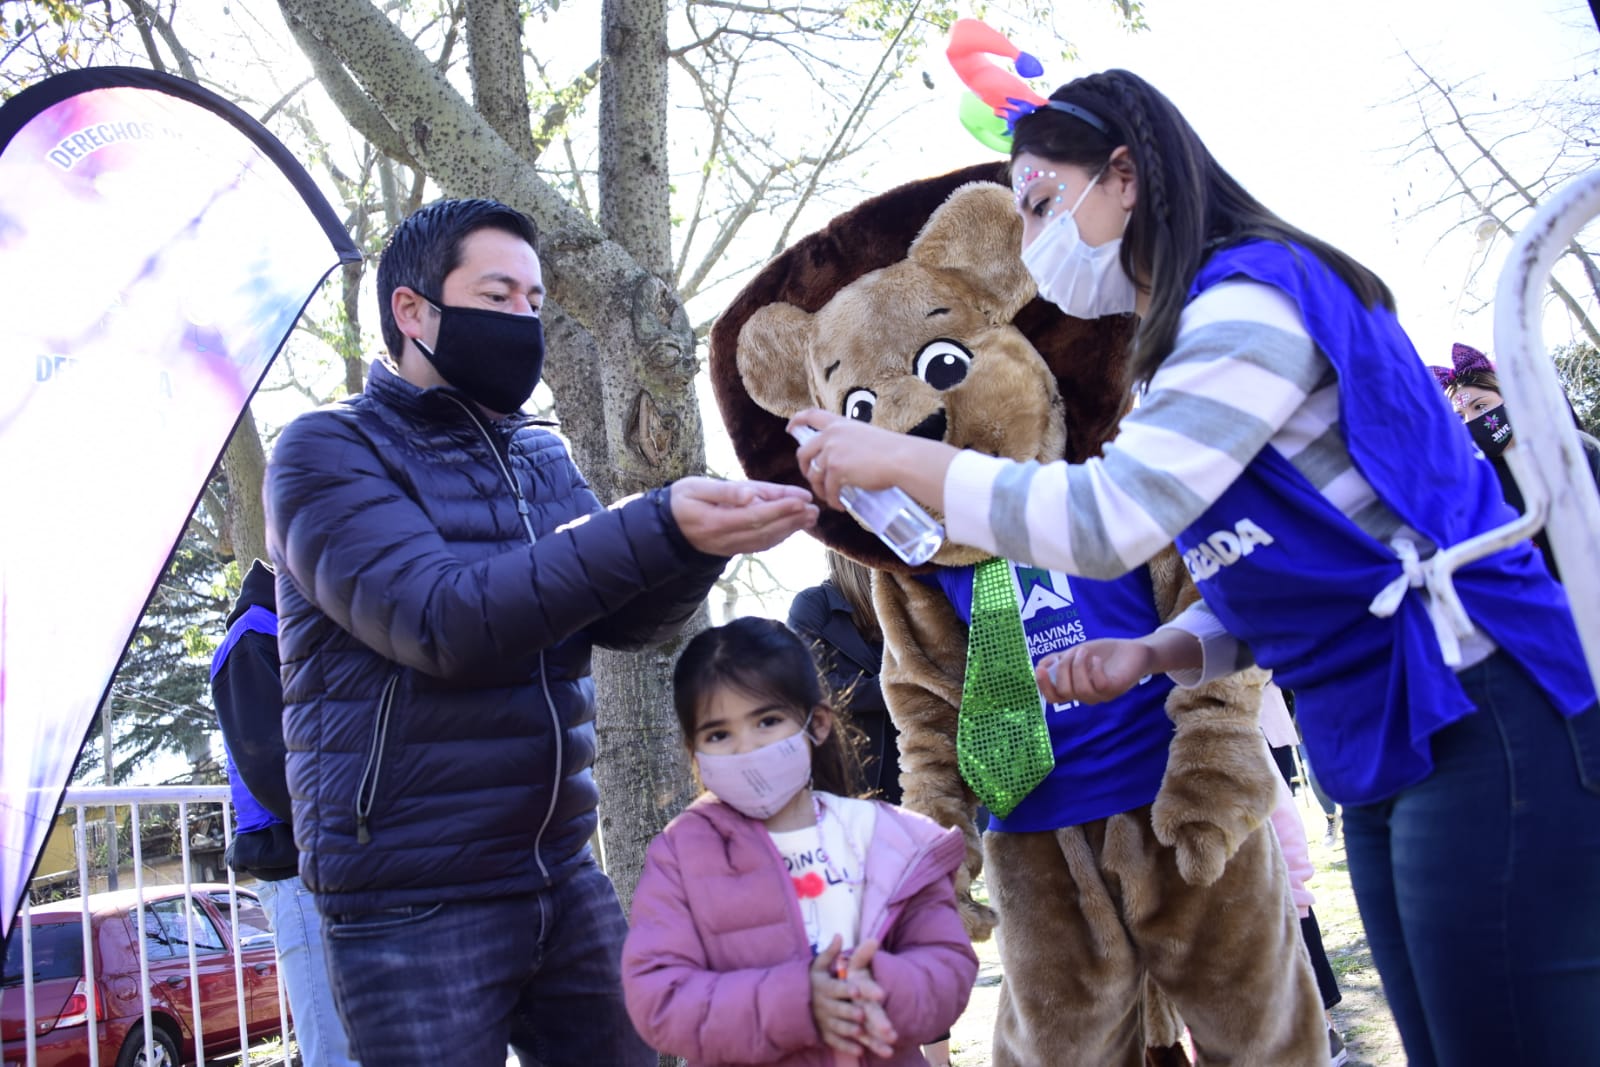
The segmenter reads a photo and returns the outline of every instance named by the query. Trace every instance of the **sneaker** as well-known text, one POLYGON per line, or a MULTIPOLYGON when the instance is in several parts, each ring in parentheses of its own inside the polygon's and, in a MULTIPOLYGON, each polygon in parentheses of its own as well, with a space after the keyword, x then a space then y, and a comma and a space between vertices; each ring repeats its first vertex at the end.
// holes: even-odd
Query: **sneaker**
POLYGON ((1341 1035, 1331 1025, 1328 1030, 1331 1062, 1331 1067, 1342 1067, 1349 1061, 1349 1054, 1341 1035))
POLYGON ((1337 847, 1338 843, 1338 835, 1335 817, 1326 817, 1326 829, 1322 840, 1324 846, 1331 849, 1337 847))

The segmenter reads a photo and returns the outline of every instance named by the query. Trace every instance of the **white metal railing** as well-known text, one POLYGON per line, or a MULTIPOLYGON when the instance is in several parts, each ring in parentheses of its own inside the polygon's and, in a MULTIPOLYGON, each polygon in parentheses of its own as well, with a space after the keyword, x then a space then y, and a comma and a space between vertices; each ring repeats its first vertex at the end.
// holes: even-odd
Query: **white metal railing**
POLYGON ((1591 676, 1600 682, 1600 500, 1553 364, 1544 347, 1541 322, 1546 283, 1555 264, 1585 224, 1600 215, 1600 169, 1574 179, 1544 202, 1518 235, 1502 271, 1495 302, 1494 335, 1498 375, 1519 446, 1503 453, 1527 504, 1523 520, 1501 528, 1513 541, 1529 535, 1545 524, 1578 627, 1591 676))
MULTIPOLYGON (((88 1060, 90 1067, 100 1067, 99 973, 95 964, 85 812, 86 807, 130 807, 136 928, 132 939, 137 943, 142 1007, 145 1063, 154 1063, 154 1034, 146 927, 145 885, 140 818, 141 806, 177 804, 186 920, 192 931, 196 925, 189 817, 190 804, 221 804, 225 846, 232 843, 229 787, 211 786, 121 787, 70 787, 63 795, 63 810, 74 809, 76 822, 75 845, 82 914, 81 919, 87 1011, 88 1060)), ((225 866, 231 922, 234 928, 231 951, 239 1030, 240 1063, 290 1063, 290 1031, 285 988, 281 978, 281 960, 275 955, 274 980, 277 988, 280 1049, 265 1057, 250 1058, 248 1001, 245 994, 244 966, 238 927, 238 889, 233 871, 225 866)), ((38 1023, 36 1010, 31 907, 26 896, 15 929, 22 941, 26 1031, 24 1043, 26 1067, 38 1067, 38 1023)), ((196 1063, 206 1062, 198 961, 194 936, 187 936, 186 945, 196 1063)))

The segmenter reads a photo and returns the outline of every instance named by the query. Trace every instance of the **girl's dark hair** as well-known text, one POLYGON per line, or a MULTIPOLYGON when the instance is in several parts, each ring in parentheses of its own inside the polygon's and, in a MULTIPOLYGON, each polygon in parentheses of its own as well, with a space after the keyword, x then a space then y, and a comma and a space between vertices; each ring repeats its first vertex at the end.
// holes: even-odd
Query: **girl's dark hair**
POLYGON ((1148 82, 1125 70, 1109 70, 1075 80, 1056 90, 1050 98, 1083 109, 1102 120, 1108 131, 1065 111, 1042 107, 1016 121, 1011 158, 1025 153, 1099 173, 1118 146, 1128 146, 1139 190, 1121 250, 1121 264, 1132 278, 1146 282, 1152 300, 1136 337, 1132 368, 1135 379, 1148 383, 1173 347, 1190 286, 1207 257, 1219 247, 1253 239, 1298 243, 1316 255, 1350 287, 1369 309, 1377 305, 1394 310, 1392 293, 1376 275, 1334 247, 1290 225, 1255 199, 1222 168, 1175 106, 1148 82))
POLYGON ((744 617, 699 633, 686 645, 674 667, 673 685, 675 706, 684 742, 691 751, 699 711, 715 690, 727 686, 772 703, 802 724, 814 706, 827 704, 832 711, 833 727, 823 744, 811 746, 814 787, 841 796, 857 796, 864 788, 857 744, 857 734, 840 708, 835 707, 811 654, 799 637, 778 621, 756 617, 744 617))

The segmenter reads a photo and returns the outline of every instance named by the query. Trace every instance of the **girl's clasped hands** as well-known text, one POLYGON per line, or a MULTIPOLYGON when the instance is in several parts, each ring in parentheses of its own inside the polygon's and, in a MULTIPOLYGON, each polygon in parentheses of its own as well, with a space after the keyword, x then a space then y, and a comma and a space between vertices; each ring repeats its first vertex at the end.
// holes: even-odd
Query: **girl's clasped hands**
POLYGON ((890 1057, 898 1036, 883 1007, 885 992, 872 977, 870 965, 879 943, 875 938, 866 939, 849 954, 843 952, 841 938, 836 934, 831 943, 814 958, 810 969, 813 1018, 825 1044, 839 1052, 859 1056, 866 1053, 882 1058, 890 1057))

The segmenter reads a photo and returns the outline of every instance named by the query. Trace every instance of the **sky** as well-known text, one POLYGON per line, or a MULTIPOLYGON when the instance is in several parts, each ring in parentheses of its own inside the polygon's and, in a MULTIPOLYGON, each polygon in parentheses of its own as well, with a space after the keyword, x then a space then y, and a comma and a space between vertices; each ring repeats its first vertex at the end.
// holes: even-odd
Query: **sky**
MULTIPOLYGON (((1117 23, 1107 3, 1065 0, 1057 8, 1057 21, 1080 57, 1070 66, 1049 58, 1054 42, 1012 34, 1013 43, 1046 61, 1042 90, 1094 71, 1118 66, 1142 75, 1174 101, 1224 167, 1263 203, 1294 224, 1342 248, 1382 276, 1396 294, 1400 316, 1424 361, 1445 365, 1456 340, 1492 350, 1492 312, 1469 313, 1478 300, 1461 298, 1467 266, 1476 254, 1488 257, 1479 287, 1490 292, 1510 244, 1505 237, 1481 247, 1470 232, 1444 233, 1459 215, 1448 210, 1416 221, 1409 216, 1442 173, 1402 163, 1403 146, 1419 131, 1416 108, 1398 103, 1418 80, 1406 52, 1452 86, 1474 76, 1473 90, 1506 103, 1592 67, 1600 36, 1586 5, 1558 0, 1347 0, 1342 4, 1248 0, 1146 0, 1147 31, 1130 34, 1117 23)), ((864 180, 873 191, 997 156, 964 132, 955 115, 961 87, 940 49, 905 80, 914 85, 925 71, 935 84, 935 97, 895 127, 885 162, 864 180)), ((808 539, 798 538, 771 554, 772 568, 797 589, 823 577, 822 555, 808 539)), ((727 454, 713 403, 703 394, 711 460, 727 454)), ((1546 322, 1547 344, 1571 340, 1570 326, 1557 314, 1546 322)), ((787 604, 769 598, 739 608, 782 616, 787 604)))

